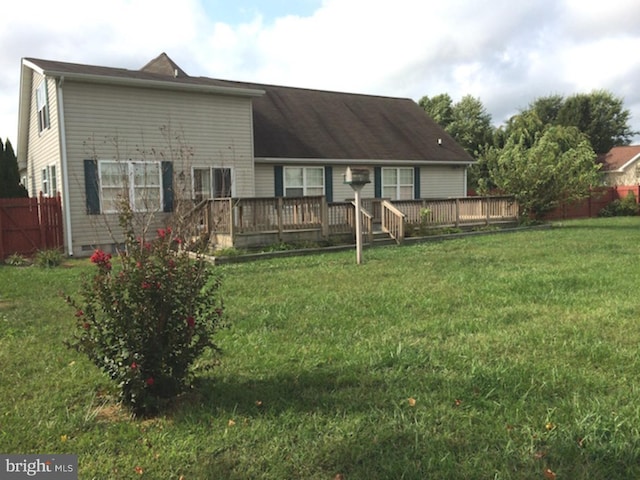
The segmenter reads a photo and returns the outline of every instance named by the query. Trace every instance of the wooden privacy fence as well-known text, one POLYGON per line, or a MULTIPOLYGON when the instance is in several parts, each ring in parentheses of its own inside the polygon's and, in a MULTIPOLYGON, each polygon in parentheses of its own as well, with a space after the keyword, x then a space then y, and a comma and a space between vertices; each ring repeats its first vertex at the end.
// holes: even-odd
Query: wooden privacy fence
POLYGON ((0 259, 4 260, 12 254, 31 255, 39 250, 59 248, 63 246, 63 230, 61 200, 59 196, 45 199, 42 195, 38 198, 22 198, 0 199, 0 259))
POLYGON ((555 209, 544 216, 543 220, 561 220, 581 218, 597 217, 602 209, 615 200, 624 199, 629 193, 633 193, 636 199, 636 202, 640 201, 640 186, 636 185, 630 186, 617 186, 593 188, 589 196, 583 200, 571 203, 563 202, 555 209))

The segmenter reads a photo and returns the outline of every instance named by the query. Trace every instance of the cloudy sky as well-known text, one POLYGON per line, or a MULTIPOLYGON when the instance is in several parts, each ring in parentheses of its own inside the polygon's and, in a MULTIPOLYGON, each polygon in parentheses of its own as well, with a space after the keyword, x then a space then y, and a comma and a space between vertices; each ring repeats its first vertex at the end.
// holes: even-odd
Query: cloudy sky
POLYGON ((632 128, 640 132, 640 2, 636 0, 180 0, 111 0, 103 3, 84 0, 14 1, 3 6, 0 24, 0 137, 16 144, 20 65, 21 57, 28 57, 136 69, 164 51, 189 74, 226 79, 419 99, 425 95, 450 94, 455 102, 468 93, 482 100, 497 126, 538 97, 553 94, 569 95, 603 88, 622 98, 632 114, 632 128))

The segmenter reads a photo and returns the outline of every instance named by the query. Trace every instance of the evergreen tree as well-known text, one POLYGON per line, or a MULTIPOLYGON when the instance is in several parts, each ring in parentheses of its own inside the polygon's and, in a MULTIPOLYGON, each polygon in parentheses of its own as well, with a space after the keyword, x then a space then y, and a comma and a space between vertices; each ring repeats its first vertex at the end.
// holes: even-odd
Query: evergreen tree
POLYGON ((8 198, 27 197, 29 192, 21 185, 17 159, 10 141, 7 139, 4 145, 0 142, 0 198, 8 198))

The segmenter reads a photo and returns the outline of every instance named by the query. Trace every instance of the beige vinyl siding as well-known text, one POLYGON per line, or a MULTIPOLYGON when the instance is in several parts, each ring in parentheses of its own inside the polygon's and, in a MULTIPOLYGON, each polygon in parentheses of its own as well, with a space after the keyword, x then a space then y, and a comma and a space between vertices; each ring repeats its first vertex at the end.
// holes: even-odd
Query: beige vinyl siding
POLYGON ((636 161, 630 165, 622 172, 604 172, 604 180, 606 185, 616 186, 637 185, 640 181, 640 163, 636 161))
POLYGON ((255 164, 255 197, 275 197, 275 189, 274 166, 266 164, 255 164))
POLYGON ((420 176, 421 198, 427 198, 461 197, 466 196, 465 171, 465 166, 429 166, 421 168, 420 176))
POLYGON ((30 196, 38 196, 42 188, 42 169, 55 165, 57 190, 61 191, 61 180, 60 155, 58 129, 57 100, 56 93, 56 82, 52 79, 46 79, 35 72, 32 78, 31 101, 29 113, 29 136, 30 142, 27 160, 28 182, 27 186, 30 196), (45 80, 47 84, 47 99, 49 111, 49 127, 41 132, 39 131, 36 92, 38 88, 45 80))
MULTIPOLYGON (((274 164, 259 164, 255 164, 256 197, 273 197, 275 193, 274 164)), ((355 194, 352 188, 348 185, 344 183, 344 177, 347 167, 342 165, 333 165, 332 170, 333 196, 333 201, 337 202, 341 202, 347 199, 353 199, 355 194)), ((372 198, 374 195, 374 190, 373 183, 365 186, 362 191, 363 198, 372 198)), ((307 167, 312 166, 317 168, 318 164, 299 163, 301 164, 293 164, 290 166, 307 167)), ((371 181, 373 182, 373 168, 370 168, 371 174, 371 181)), ((326 165, 320 165, 324 168, 326 165)))
MULTIPOLYGON (((71 215, 73 226, 74 253, 87 255, 80 251, 81 246, 110 244, 114 241, 105 229, 105 222, 112 226, 118 223, 114 215, 86 215, 84 159, 172 161, 174 174, 177 180, 183 173, 186 184, 190 185, 191 166, 228 166, 233 169, 235 183, 234 190, 238 196, 254 196, 251 99, 193 92, 184 92, 82 83, 67 81, 64 85, 64 101, 69 174, 71 215)), ((159 214, 151 232, 168 221, 168 214, 159 214)))
MULTIPOLYGON (((333 167, 333 202, 342 202, 346 200, 351 200, 355 198, 355 193, 353 189, 350 185, 344 183, 344 179, 347 167, 342 165, 333 167)), ((361 192, 361 198, 373 198, 375 194, 374 187, 374 171, 373 167, 362 167, 365 168, 369 168, 371 183, 364 186, 361 192)))

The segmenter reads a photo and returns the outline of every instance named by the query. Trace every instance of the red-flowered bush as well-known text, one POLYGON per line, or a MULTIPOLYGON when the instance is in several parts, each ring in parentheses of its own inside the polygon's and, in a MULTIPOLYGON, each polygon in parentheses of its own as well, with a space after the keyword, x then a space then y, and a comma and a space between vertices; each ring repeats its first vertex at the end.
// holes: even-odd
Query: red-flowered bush
POLYGON ((126 233, 125 250, 114 258, 116 265, 112 265, 111 255, 97 249, 90 260, 98 267, 92 277, 86 279, 80 292, 80 300, 67 297, 75 312, 76 329, 74 338, 68 344, 82 353, 118 383, 123 401, 137 414, 147 415, 156 413, 167 401, 183 392, 191 386, 193 362, 207 349, 217 350, 213 336, 222 324, 223 306, 218 290, 220 280, 213 274, 211 265, 202 258, 191 258, 188 253, 178 248, 178 239, 170 228, 158 230, 156 238, 136 238, 126 213, 121 219, 126 233))

